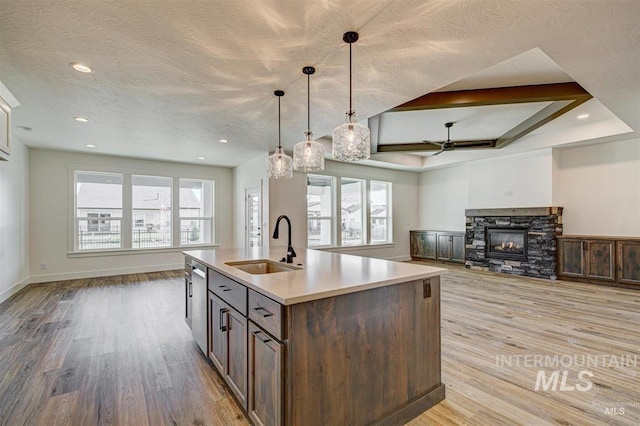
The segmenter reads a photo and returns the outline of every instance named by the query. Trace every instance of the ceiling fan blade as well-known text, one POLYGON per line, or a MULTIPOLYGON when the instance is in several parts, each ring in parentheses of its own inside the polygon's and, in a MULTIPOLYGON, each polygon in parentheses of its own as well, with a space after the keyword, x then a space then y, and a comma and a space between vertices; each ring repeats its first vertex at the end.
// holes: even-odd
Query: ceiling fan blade
POLYGON ((441 148, 441 149, 435 153, 431 155, 431 157, 434 156, 438 155, 445 151, 446 150, 443 144, 441 148))

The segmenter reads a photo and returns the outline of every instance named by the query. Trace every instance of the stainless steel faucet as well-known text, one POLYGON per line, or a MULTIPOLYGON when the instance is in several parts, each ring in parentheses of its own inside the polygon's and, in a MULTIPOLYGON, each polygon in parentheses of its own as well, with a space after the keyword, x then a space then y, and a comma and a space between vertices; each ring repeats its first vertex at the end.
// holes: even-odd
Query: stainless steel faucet
POLYGON ((286 259, 286 263, 293 263, 293 258, 297 256, 291 244, 291 223, 289 218, 285 215, 280 215, 277 219, 273 235, 274 240, 279 238, 279 226, 281 219, 285 219, 288 225, 288 243, 286 259))

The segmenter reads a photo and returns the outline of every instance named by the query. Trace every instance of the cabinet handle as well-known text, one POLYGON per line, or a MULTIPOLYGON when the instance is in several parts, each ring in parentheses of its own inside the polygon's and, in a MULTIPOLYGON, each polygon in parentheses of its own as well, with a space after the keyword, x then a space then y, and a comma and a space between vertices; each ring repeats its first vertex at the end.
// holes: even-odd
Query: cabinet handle
POLYGON ((193 295, 192 287, 192 283, 193 282, 189 281, 189 288, 188 286, 189 293, 189 297, 192 297, 193 295))
POLYGON ((262 334, 262 332, 258 330, 251 333, 257 338, 260 339, 263 343, 267 343, 271 341, 271 340, 272 339, 266 338, 266 340, 261 339, 258 335, 258 334, 262 334))
POLYGON ((264 313, 262 313, 262 315, 264 318, 268 317, 273 316, 273 313, 271 313, 263 307, 257 307, 252 309, 257 312, 264 311, 264 313))
POLYGON ((222 291, 224 292, 233 290, 229 288, 228 289, 226 285, 219 285, 219 288, 223 289, 222 291))
POLYGON ((229 310, 225 308, 222 309, 221 308, 219 312, 220 318, 220 329, 222 332, 226 332, 228 329, 229 328, 225 325, 223 325, 224 323, 224 314, 229 310))
POLYGON ((588 250, 588 243, 585 241, 583 241, 582 244, 582 248, 584 251, 588 250))

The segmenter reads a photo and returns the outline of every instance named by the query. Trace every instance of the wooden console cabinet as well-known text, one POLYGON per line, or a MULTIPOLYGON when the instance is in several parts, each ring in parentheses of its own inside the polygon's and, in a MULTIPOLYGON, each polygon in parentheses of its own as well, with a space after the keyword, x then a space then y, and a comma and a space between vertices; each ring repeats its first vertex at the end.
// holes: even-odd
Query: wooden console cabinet
POLYGON ((441 231, 416 230, 410 232, 410 254, 412 258, 417 260, 424 259, 428 259, 453 262, 464 263, 465 259, 465 232, 441 231))
POLYGON ((640 285, 640 238, 599 237, 587 236, 576 236, 564 235, 558 237, 558 277, 598 283, 612 283, 640 285))

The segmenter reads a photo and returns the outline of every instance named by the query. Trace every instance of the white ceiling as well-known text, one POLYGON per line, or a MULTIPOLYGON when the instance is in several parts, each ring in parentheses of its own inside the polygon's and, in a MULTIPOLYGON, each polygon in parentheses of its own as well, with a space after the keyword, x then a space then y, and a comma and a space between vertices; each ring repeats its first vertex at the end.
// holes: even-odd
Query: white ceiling
MULTIPOLYGON (((311 126, 317 138, 328 134, 341 122, 348 107, 348 46, 341 41, 344 31, 357 30, 361 39, 353 46, 354 74, 354 106, 361 121, 422 95, 437 90, 454 90, 575 80, 595 97, 572 112, 591 110, 599 119, 575 125, 575 116, 559 118, 504 149, 508 152, 621 134, 632 138, 640 128, 640 2, 633 0, 514 1, 398 0, 310 0, 214 1, 161 0, 86 1, 0 0, 0 78, 22 105, 14 110, 12 131, 29 146, 84 151, 88 142, 97 146, 92 152, 144 158, 233 166, 273 148, 277 141, 277 102, 272 90, 283 89, 283 145, 289 149, 304 137, 306 126, 306 79, 300 70, 307 64, 318 68, 311 78, 311 126), (70 62, 84 62, 96 70, 91 75, 72 71, 70 62), (72 120, 81 115, 91 120, 84 124, 72 120), (18 126, 34 128, 29 133, 18 126)), ((380 153, 367 164, 418 170, 500 152, 457 151, 430 158, 380 153)), ((435 129, 445 134, 441 116, 435 129)))

